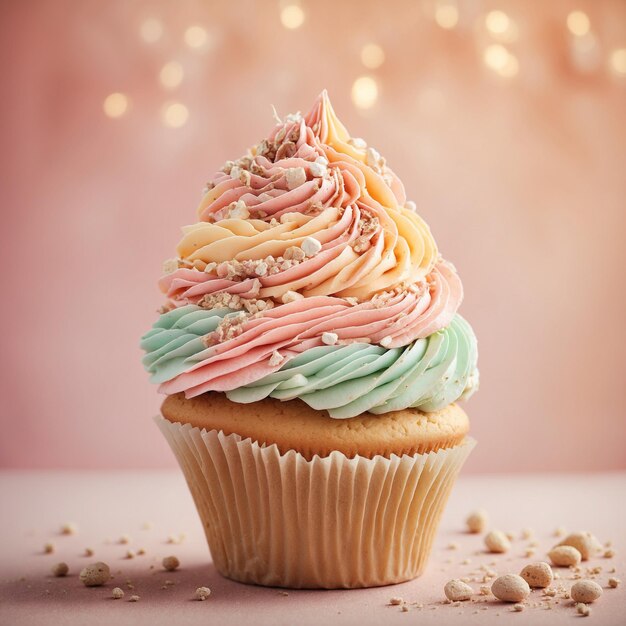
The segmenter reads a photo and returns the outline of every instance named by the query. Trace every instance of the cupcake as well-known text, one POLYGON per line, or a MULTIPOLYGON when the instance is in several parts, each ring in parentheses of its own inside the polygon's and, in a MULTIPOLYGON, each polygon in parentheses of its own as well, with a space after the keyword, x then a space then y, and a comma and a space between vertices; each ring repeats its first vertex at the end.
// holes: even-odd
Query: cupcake
POLYGON ((415 578, 424 570, 446 500, 462 465, 476 442, 468 437, 469 419, 455 401, 468 398, 478 385, 476 339, 469 324, 457 313, 464 292, 455 268, 440 256, 434 239, 384 158, 362 139, 352 137, 337 118, 324 91, 306 117, 296 113, 279 120, 270 134, 237 161, 228 161, 209 181, 198 209, 198 223, 184 227, 176 258, 166 261, 159 284, 166 300, 152 329, 142 339, 145 367, 166 397, 156 421, 179 461, 200 516, 215 566, 226 577, 243 582, 293 588, 349 588, 385 585, 415 578))

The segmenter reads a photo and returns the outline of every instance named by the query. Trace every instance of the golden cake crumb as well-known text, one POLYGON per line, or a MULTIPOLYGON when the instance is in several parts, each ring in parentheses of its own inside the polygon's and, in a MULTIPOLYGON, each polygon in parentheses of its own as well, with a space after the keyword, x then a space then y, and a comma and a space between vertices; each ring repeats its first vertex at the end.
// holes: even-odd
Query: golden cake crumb
POLYGON ((491 586, 491 591, 497 599, 507 602, 519 602, 527 598, 530 594, 530 588, 527 582, 520 576, 513 574, 506 574, 497 578, 491 586))
POLYGON ((457 579, 449 580, 444 587, 445 596, 452 602, 459 602, 469 600, 472 596, 474 592, 472 588, 464 581, 457 579))
POLYGON ((175 556, 168 556, 163 558, 162 563, 165 570, 169 571, 173 571, 177 569, 180 565, 179 559, 175 556))
POLYGON ((553 564, 560 567, 570 567, 578 565, 581 561, 582 557, 579 551, 575 547, 567 545, 559 545, 551 550, 548 555, 553 564))
POLYGON ((517 603, 512 607, 514 611, 519 612, 523 611, 525 609, 525 605, 520 603, 517 603))
POLYGON ((570 591, 571 598, 576 602, 588 604, 600 598, 603 592, 602 587, 594 581, 590 580, 580 580, 573 585, 570 591))
POLYGON ((211 591, 208 587, 200 587, 196 589, 195 594, 196 599, 200 601, 204 601, 210 597, 211 591))
POLYGON ((78 529, 78 528, 76 524, 71 522, 66 522, 68 523, 63 524, 61 528, 61 533, 64 535, 73 535, 77 533, 78 529))
POLYGON ((110 580, 111 576, 109 567, 106 563, 100 562, 96 562, 96 563, 89 565, 81 570, 79 577, 81 582, 86 586, 90 587, 93 586, 101 586, 110 580))
POLYGON ((582 616, 589 616, 591 611, 589 607, 586 604, 582 603, 577 603, 576 606, 577 613, 582 616))
POLYGON ((87 547, 84 551, 84 556, 90 557, 94 555, 94 550, 91 548, 87 547))
POLYGON ((393 597, 389 600, 389 604, 394 606, 403 604, 404 602, 404 600, 402 598, 398 597, 393 597))
POLYGON ((131 595, 131 596, 129 599, 130 602, 137 602, 140 600, 140 596, 136 595, 131 595))
POLYGON ((111 595, 113 599, 119 599, 123 598, 125 594, 123 590, 120 587, 116 587, 112 589, 111 595))
POLYGON ((511 545, 507 535, 501 531, 495 530, 487 534, 484 539, 485 544, 488 550, 493 553, 505 553, 510 549, 511 545))
POLYGON ((47 542, 44 546, 44 553, 47 554, 51 554, 55 552, 56 550, 56 545, 52 542, 47 542))
POLYGON ((545 588, 549 587, 553 580, 553 573, 551 568, 548 563, 542 562, 537 562, 525 566, 520 573, 520 576, 528 583, 531 588, 545 588))
POLYGON ((52 567, 52 572, 55 577, 62 577, 66 576, 69 571, 69 568, 66 562, 59 562, 52 567))
POLYGON ((608 586, 611 588, 616 588, 621 584, 621 580, 617 578, 613 577, 610 577, 608 581, 608 586))
POLYGON ((615 551, 612 549, 606 549, 604 553, 604 558, 613 558, 615 555, 615 551))
POLYGON ((560 546, 570 546, 575 548, 580 554, 583 561, 585 561, 589 559, 600 544, 598 540, 590 533, 585 531, 580 531, 570 534, 557 545, 560 546))
POLYGON ((125 534, 121 536, 118 541, 119 543, 125 545, 125 544, 129 544, 131 541, 130 537, 127 535, 125 534))

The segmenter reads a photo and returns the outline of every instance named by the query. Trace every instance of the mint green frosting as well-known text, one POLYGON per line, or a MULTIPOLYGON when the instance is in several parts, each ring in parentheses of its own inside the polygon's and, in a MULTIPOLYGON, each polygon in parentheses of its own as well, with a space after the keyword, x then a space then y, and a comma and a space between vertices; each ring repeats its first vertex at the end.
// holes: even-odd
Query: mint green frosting
MULTIPOLYGON (((404 347, 387 349, 381 346, 363 343, 315 347, 307 350, 290 360, 279 370, 249 384, 226 392, 230 400, 247 404, 268 397, 284 400, 299 398, 315 409, 327 410, 333 418, 350 418, 367 411, 377 414, 413 407, 425 411, 436 411, 461 398, 466 398, 477 389, 478 379, 476 338, 469 324, 457 314, 449 326, 425 338, 419 339, 404 347)), ((201 337, 215 329, 224 316, 234 313, 229 309, 205 310, 193 305, 188 305, 162 315, 152 329, 142 339, 141 346, 146 352, 143 362, 154 382, 161 383, 173 378, 209 356, 210 352, 202 342, 201 337)))

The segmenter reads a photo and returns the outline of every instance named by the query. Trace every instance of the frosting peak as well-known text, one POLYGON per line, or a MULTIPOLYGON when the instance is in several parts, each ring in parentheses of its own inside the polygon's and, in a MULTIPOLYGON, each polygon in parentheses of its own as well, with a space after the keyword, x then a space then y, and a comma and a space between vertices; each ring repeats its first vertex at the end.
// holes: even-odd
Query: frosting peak
MULTIPOLYGON (((290 370, 290 361, 310 363, 309 357, 323 353, 323 364, 359 354, 339 347, 377 345, 376 363, 388 362, 387 354, 402 348, 420 352, 419 341, 429 337, 428 345, 440 345, 436 333, 450 326, 446 347, 434 352, 454 361, 464 345, 465 361, 453 386, 455 399, 461 395, 476 365, 475 340, 468 324, 454 317, 462 299, 462 285, 452 265, 442 260, 428 227, 407 202, 403 185, 380 154, 362 139, 352 138, 335 113, 325 90, 307 115, 289 115, 279 121, 269 135, 236 161, 229 161, 210 179, 197 212, 199 222, 184 228, 176 259, 167 262, 159 284, 167 299, 162 317, 141 343, 147 353, 145 363, 166 394, 184 391, 189 396, 212 390, 225 391, 239 402, 258 397, 260 388, 274 395, 287 384, 290 389, 300 388, 277 374, 290 370), (269 391, 267 376, 277 376, 280 380, 269 391)), ((328 395, 328 388, 309 384, 297 393, 298 397, 328 395)), ((388 411, 405 401, 370 403, 364 410, 388 411)), ((428 392, 405 406, 435 406, 428 392)), ((336 416, 351 416, 351 411, 330 407, 336 416)), ((362 382, 358 375, 350 384, 357 390, 362 382)), ((451 393, 441 392, 447 401, 451 393)))

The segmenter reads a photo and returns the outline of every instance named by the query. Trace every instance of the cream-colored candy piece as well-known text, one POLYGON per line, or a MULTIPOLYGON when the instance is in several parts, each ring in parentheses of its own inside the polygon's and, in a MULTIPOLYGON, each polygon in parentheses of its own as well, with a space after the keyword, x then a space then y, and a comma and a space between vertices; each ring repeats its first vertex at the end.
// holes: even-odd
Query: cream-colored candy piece
POLYGON ((274 350, 269 360, 269 365, 272 367, 279 365, 284 361, 284 357, 276 350, 274 350))
POLYGON ((497 578, 491 586, 491 591, 496 598, 506 602, 520 602, 529 596, 530 592, 530 588, 527 582, 520 576, 513 574, 506 574, 497 578))
POLYGON ((469 532, 474 533, 480 533, 484 531, 487 526, 489 518, 487 512, 483 510, 476 510, 469 514, 466 520, 466 524, 469 532))
POLYGON ((328 332, 324 332, 322 335, 322 342, 326 345, 334 345, 336 344, 338 340, 338 336, 336 333, 328 332))
POLYGON ((267 274, 268 268, 268 264, 263 261, 262 261, 257 264, 257 265, 255 269, 255 274, 258 276, 263 276, 267 274))
POLYGON ((588 560, 593 554, 600 544, 598 540, 589 532, 582 531, 568 534, 557 546, 571 546, 577 549, 580 554, 583 561, 588 560))
POLYGON ((97 562, 86 567, 81 571, 79 577, 81 582, 87 587, 100 586, 109 581, 111 577, 109 566, 105 563, 101 562, 97 562))
POLYGON ((68 523, 63 524, 61 528, 61 533, 65 535, 72 535, 76 534, 78 529, 76 524, 72 522, 68 522, 68 523))
POLYGON ((591 610, 586 604, 582 603, 577 603, 576 606, 577 613, 582 616, 589 616, 591 611, 591 610))
POLYGON ((162 270, 164 274, 170 274, 174 272, 178 269, 179 264, 178 259, 169 259, 163 262, 162 270))
POLYGON ((116 587, 112 590, 111 595, 113 599, 119 599, 123 598, 125 594, 123 590, 118 587, 116 587))
POLYGON ((300 186, 306 182, 306 173, 303 167, 297 167, 295 168, 288 168, 285 170, 285 174, 287 186, 290 191, 300 186))
POLYGON ((165 570, 169 571, 173 571, 177 569, 180 565, 179 559, 175 556, 168 556, 163 558, 162 563, 165 570))
POLYGON ((204 601, 209 598, 211 592, 210 588, 206 587, 200 587, 196 589, 195 594, 196 599, 200 601, 204 601))
POLYGON ((452 579, 445 584, 444 591, 446 597, 452 602, 469 600, 475 591, 466 583, 459 579, 452 579))
POLYGON ((349 139, 348 138, 348 143, 356 148, 360 149, 364 149, 368 146, 365 140, 359 137, 353 137, 349 139))
POLYGON ((595 601, 602 595, 603 591, 601 586, 593 580, 579 580, 571 587, 570 594, 573 601, 587 604, 595 601))
POLYGON ((312 257, 319 253, 323 245, 316 239, 312 237, 305 237, 301 244, 301 248, 307 257, 312 257))
POLYGON ((566 546, 558 546, 552 549, 548 554, 549 558, 555 566, 562 567, 569 567, 578 565, 581 561, 581 554, 577 549, 568 545, 566 546))
POLYGON ((287 304, 305 298, 299 293, 294 291, 288 290, 290 291, 285 292, 281 298, 282 304, 287 304))
POLYGON ((537 562, 525 566, 520 573, 520 576, 528 583, 531 588, 545 588, 549 587, 553 580, 553 573, 549 564, 544 562, 537 562))
POLYGON ((311 174, 315 177, 324 177, 327 172, 327 167, 325 164, 316 162, 310 164, 310 170, 311 174))
POLYGON ((228 217, 232 219, 245 219, 249 218, 250 214, 248 208, 242 200, 239 200, 230 205, 228 213, 228 217))
POLYGON ((55 577, 62 577, 66 576, 69 571, 68 565, 64 562, 61 562, 54 565, 52 569, 52 572, 55 577))
POLYGON ((495 530, 488 533, 485 537, 484 541, 488 550, 493 553, 505 553, 511 548, 511 544, 506 534, 501 531, 495 530))

